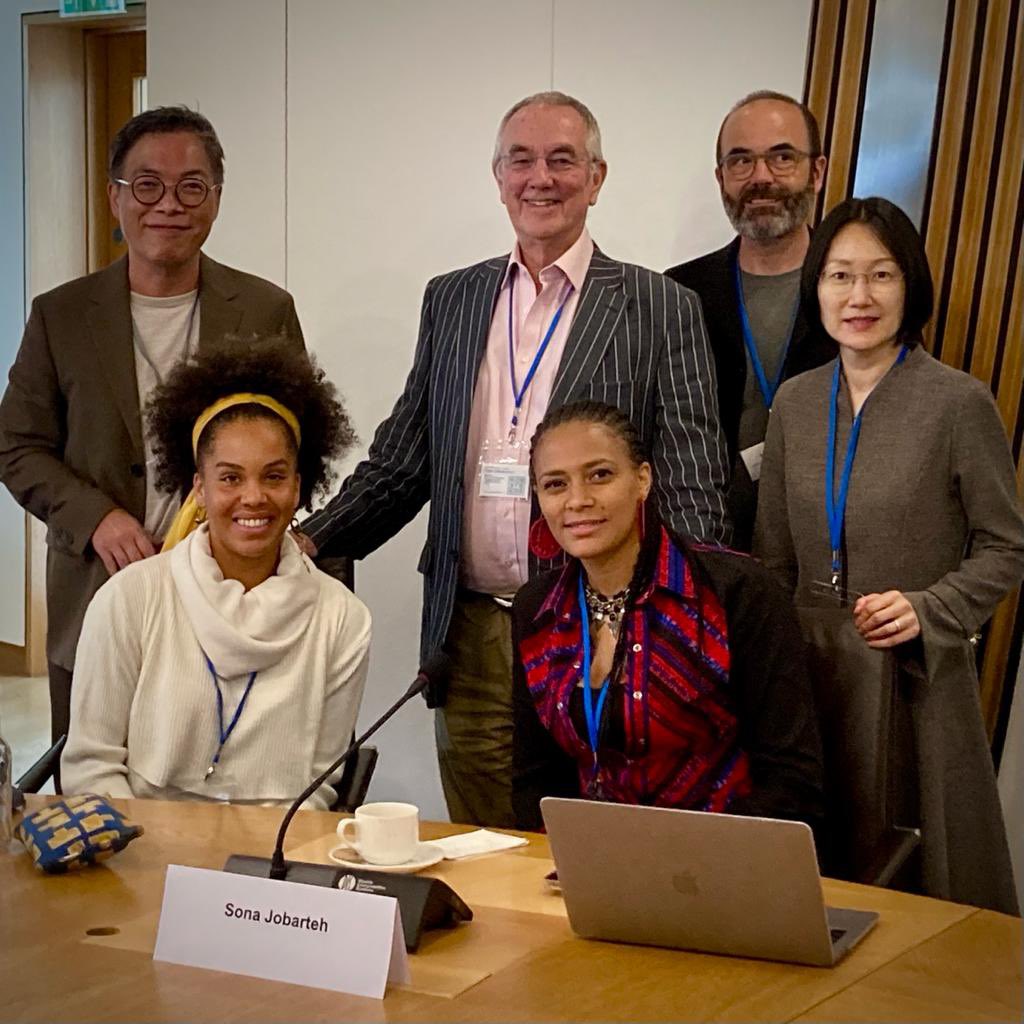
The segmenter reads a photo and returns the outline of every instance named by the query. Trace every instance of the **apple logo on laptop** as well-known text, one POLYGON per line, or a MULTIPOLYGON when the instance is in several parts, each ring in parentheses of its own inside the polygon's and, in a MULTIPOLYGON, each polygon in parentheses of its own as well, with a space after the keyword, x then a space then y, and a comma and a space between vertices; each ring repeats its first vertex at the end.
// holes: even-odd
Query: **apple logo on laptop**
POLYGON ((683 895, 694 896, 698 894, 698 888, 697 881, 694 874, 688 870, 672 875, 672 884, 674 889, 683 895))

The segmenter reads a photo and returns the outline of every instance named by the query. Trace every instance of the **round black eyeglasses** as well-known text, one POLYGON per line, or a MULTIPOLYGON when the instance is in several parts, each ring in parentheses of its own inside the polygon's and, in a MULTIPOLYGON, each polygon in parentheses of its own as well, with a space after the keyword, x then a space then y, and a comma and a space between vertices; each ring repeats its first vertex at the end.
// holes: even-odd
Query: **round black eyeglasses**
MULTIPOLYGON (((140 204, 149 206, 154 205, 162 199, 168 187, 160 178, 154 175, 143 174, 136 177, 130 181, 118 178, 113 182, 130 188, 133 196, 140 204)), ((192 209, 202 205, 211 191, 222 189, 220 184, 210 186, 202 178, 187 177, 178 181, 173 187, 174 194, 181 205, 192 209)))

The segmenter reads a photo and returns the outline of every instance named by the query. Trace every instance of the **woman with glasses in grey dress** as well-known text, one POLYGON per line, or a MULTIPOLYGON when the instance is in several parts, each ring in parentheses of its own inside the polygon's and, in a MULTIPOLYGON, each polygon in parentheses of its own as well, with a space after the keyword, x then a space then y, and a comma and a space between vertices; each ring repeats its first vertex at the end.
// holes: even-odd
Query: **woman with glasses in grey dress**
POLYGON ((898 826, 921 831, 920 847, 905 865, 897 882, 928 894, 1010 912, 1018 908, 989 747, 980 710, 973 638, 1024 573, 1024 530, 1009 446, 995 403, 985 383, 934 360, 920 343, 933 303, 931 278, 921 237, 905 214, 886 199, 849 199, 834 209, 814 234, 802 273, 802 301, 812 321, 839 344, 839 358, 784 384, 773 407, 765 447, 754 550, 793 593, 811 651, 825 754, 827 812, 831 820, 828 868, 842 877, 866 878, 884 859, 898 826))

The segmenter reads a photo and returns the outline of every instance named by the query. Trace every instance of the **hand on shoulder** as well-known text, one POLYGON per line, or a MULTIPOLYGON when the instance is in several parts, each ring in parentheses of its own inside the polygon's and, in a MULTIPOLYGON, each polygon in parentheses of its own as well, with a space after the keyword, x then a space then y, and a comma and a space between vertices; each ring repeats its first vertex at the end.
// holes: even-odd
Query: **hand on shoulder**
POLYGON ((116 507, 106 515, 95 529, 91 538, 92 546, 103 562, 108 572, 112 575, 134 562, 153 556, 157 551, 154 540, 137 519, 125 510, 116 507))
POLYGON ((292 528, 291 535, 302 553, 310 558, 316 559, 318 553, 318 549, 315 543, 304 533, 300 530, 292 528))

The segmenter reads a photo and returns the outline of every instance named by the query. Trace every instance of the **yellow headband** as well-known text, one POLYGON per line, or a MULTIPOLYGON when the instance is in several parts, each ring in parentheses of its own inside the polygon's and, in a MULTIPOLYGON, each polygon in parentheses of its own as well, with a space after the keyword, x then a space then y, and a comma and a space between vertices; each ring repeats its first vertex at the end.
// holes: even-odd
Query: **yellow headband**
POLYGON ((292 412, 279 402, 268 395, 252 393, 235 393, 221 398, 206 408, 196 420, 192 433, 192 445, 194 457, 196 456, 200 437, 212 419, 228 408, 240 405, 255 404, 267 408, 284 420, 293 433, 297 446, 301 446, 301 432, 298 420, 292 412))

